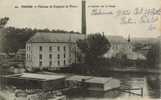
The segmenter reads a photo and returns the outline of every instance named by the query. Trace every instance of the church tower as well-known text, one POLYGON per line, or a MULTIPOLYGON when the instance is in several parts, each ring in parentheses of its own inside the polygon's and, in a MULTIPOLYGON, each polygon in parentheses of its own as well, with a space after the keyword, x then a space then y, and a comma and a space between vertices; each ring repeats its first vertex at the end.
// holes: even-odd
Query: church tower
POLYGON ((128 37, 127 42, 128 40, 128 48, 130 52, 132 49, 131 38, 129 33, 128 37))
POLYGON ((128 38, 128 43, 130 43, 131 42, 130 35, 129 33, 128 38))
POLYGON ((81 28, 81 32, 82 34, 86 34, 86 1, 84 0, 82 0, 82 19, 81 28))

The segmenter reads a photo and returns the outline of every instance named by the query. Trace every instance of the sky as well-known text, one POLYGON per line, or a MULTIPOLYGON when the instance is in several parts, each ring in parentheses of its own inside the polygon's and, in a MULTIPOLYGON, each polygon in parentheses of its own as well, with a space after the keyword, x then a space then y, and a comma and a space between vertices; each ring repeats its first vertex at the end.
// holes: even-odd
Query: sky
MULTIPOLYGON (((149 23, 140 23, 141 18, 142 14, 138 15, 134 15, 133 13, 136 7, 137 8, 142 8, 147 9, 151 8, 160 9, 161 7, 161 0, 86 0, 87 27, 87 34, 102 32, 106 35, 118 35, 126 37, 130 34, 130 36, 135 37, 156 37, 160 35, 161 31, 161 20, 160 15, 156 15, 153 17, 158 18, 157 21, 149 23), (123 17, 128 18, 132 18, 137 23, 133 24, 121 24, 121 21, 123 17), (111 12, 114 14, 112 15, 110 14, 92 15, 92 10, 101 10, 101 12, 111 12), (130 15, 124 15, 116 16, 116 12, 120 11, 124 11, 122 10, 128 10, 131 12, 130 15), (105 5, 104 8, 91 8, 93 7, 90 7, 95 5, 105 5), (109 5, 113 5, 116 7, 109 7, 109 5)), ((43 28, 56 29, 60 29, 69 31, 73 30, 76 31, 81 32, 81 0, 0 0, 0 18, 6 16, 10 18, 9 22, 8 22, 7 26, 11 26, 23 28, 24 27, 34 28, 38 28, 43 29, 43 28), (55 5, 72 5, 76 7, 68 8, 21 8, 22 5, 55 5), (15 8, 15 6, 19 6, 19 8, 15 8)), ((147 18, 151 18, 151 15, 150 17, 147 18)))

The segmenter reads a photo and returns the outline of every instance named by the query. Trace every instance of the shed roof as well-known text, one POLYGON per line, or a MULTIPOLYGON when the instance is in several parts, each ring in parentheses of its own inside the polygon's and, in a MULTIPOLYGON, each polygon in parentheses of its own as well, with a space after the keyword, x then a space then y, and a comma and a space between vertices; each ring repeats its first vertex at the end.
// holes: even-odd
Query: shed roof
POLYGON ((84 39, 85 37, 85 35, 83 34, 78 34, 74 33, 76 34, 72 33, 51 33, 39 32, 37 33, 32 37, 28 40, 28 42, 37 43, 42 43, 57 42, 75 42, 80 39, 84 39))
POLYGON ((66 77, 62 75, 54 75, 40 74, 28 73, 24 73, 20 76, 18 77, 23 78, 27 78, 31 79, 29 78, 34 79, 47 80, 54 80, 64 78, 66 77))
POLYGON ((80 82, 84 79, 85 80, 87 80, 93 77, 91 76, 83 76, 79 75, 75 75, 73 76, 72 76, 66 79, 66 80, 71 81, 76 81, 80 82))
POLYGON ((112 80, 112 78, 110 77, 107 78, 103 77, 94 77, 88 80, 86 80, 86 83, 91 83, 104 84, 112 80))

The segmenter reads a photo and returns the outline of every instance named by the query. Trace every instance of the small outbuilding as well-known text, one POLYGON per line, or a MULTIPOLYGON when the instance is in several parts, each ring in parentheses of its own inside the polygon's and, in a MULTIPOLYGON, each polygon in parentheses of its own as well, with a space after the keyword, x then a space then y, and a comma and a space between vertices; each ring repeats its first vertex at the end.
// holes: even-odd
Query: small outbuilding
POLYGON ((110 78, 102 77, 94 77, 90 79, 85 81, 85 83, 86 83, 88 87, 87 88, 88 90, 97 91, 105 91, 113 89, 120 87, 120 81, 116 79, 109 77, 110 78))
POLYGON ((105 91, 120 87, 120 80, 115 79, 111 77, 102 77, 88 76, 74 75, 75 76, 68 77, 66 80, 66 85, 67 87, 76 88, 80 88, 84 87, 88 90, 97 91, 105 91))

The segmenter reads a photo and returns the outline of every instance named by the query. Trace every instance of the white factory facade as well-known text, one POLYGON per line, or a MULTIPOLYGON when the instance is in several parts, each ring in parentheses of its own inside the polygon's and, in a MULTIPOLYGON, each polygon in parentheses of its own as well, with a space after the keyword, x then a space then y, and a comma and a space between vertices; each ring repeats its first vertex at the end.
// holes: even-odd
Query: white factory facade
POLYGON ((78 63, 82 61, 82 56, 80 55, 80 51, 77 46, 76 41, 80 39, 84 39, 85 38, 85 34, 64 33, 37 33, 31 38, 30 38, 26 44, 26 67, 35 68, 39 68, 41 69, 46 68, 55 69, 59 69, 63 67, 67 67, 72 64, 78 63))

